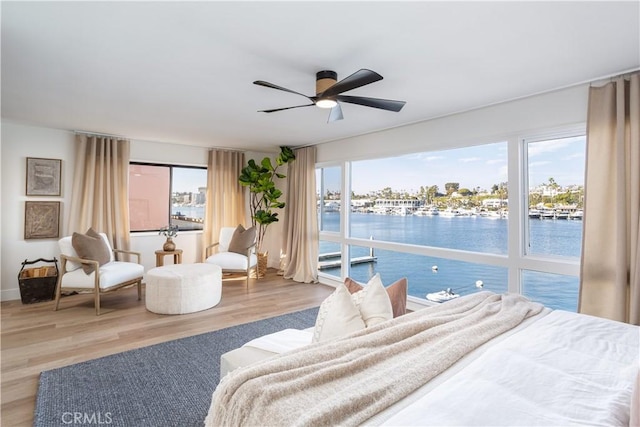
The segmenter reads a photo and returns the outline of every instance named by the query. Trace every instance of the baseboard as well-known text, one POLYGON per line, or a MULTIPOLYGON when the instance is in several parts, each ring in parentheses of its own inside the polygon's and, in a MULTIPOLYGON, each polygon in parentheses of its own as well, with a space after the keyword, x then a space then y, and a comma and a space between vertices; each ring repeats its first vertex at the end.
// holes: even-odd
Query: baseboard
POLYGON ((20 292, 18 288, 14 289, 0 290, 0 301, 5 301, 20 300, 21 298, 20 292))

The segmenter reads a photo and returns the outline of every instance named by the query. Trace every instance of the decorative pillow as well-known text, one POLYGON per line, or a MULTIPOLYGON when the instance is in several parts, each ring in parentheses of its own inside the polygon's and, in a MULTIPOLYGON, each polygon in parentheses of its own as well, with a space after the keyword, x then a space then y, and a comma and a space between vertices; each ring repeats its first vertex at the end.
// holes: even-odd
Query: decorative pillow
MULTIPOLYGON (((408 283, 407 278, 401 278, 387 287, 386 288, 392 306, 394 318, 406 314, 406 307, 408 283)), ((355 294, 365 288, 362 285, 347 276, 344 283, 351 294, 355 294)), ((370 283, 380 274, 377 274, 368 282, 370 283)))
MULTIPOLYGON (((91 228, 84 234, 74 232, 72 236, 72 245, 80 258, 98 261, 100 266, 110 262, 111 258, 110 250, 100 235, 91 228)), ((94 269, 92 265, 82 264, 82 268, 87 275, 92 273, 94 269)))
POLYGON ((233 234, 229 244, 228 251, 238 253, 243 255, 247 255, 247 251, 250 246, 255 242, 256 236, 256 231, 255 227, 251 227, 246 230, 242 225, 238 225, 236 229, 233 234))
POLYGON ((316 342, 325 341, 345 335, 366 328, 365 322, 362 319, 359 309, 353 303, 350 293, 344 285, 339 285, 333 293, 322 302, 316 321, 312 342, 316 342))
POLYGON ((393 311, 391 302, 389 297, 380 278, 379 274, 375 274, 364 289, 351 295, 352 301, 359 311, 362 319, 368 328, 377 324, 393 318, 393 311))

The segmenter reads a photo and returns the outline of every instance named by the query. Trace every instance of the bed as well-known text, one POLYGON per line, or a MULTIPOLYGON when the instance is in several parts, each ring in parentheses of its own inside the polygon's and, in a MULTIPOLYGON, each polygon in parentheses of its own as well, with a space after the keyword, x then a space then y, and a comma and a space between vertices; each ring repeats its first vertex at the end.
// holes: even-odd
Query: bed
POLYGON ((250 355, 244 360, 232 358, 240 367, 230 363, 222 368, 228 370, 213 395, 205 425, 279 425, 422 425, 493 425, 588 425, 617 426, 638 425, 638 391, 640 379, 640 327, 579 314, 545 308, 518 295, 479 292, 474 294, 388 320, 336 339, 313 343, 314 330, 285 330, 247 343, 239 353, 250 355))

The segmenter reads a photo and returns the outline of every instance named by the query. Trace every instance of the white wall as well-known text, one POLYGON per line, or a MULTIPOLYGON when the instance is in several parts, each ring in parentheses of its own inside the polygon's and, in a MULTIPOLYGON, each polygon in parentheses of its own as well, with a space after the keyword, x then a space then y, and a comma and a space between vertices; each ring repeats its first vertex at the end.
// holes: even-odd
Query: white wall
POLYGON ((586 122, 588 92, 588 85, 580 85, 572 88, 561 90, 467 112, 338 141, 317 145, 317 163, 345 160, 355 160, 406 154, 419 151, 448 149, 477 144, 502 141, 509 136, 526 134, 530 130, 563 126, 586 122))
POLYGON ((61 201, 60 234, 65 234, 73 175, 74 153, 73 146, 74 136, 72 132, 27 126, 3 121, 1 133, 2 186, 1 251, 1 271, 0 296, 2 300, 20 299, 17 277, 22 263, 26 259, 33 260, 39 258, 60 258, 56 239, 32 240, 24 240, 24 217, 25 201, 61 201), (61 197, 29 197, 25 196, 26 182, 26 157, 36 157, 62 159, 61 197))

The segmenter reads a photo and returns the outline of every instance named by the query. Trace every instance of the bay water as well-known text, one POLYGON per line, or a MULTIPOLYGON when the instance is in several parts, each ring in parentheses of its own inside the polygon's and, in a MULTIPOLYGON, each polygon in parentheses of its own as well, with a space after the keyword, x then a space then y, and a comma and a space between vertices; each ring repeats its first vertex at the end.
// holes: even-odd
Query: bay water
MULTIPOLYGON (((350 213, 351 236, 362 238, 495 254, 507 254, 508 219, 493 219, 476 216, 445 217, 441 216, 383 215, 350 213)), ((409 295, 424 299, 428 293, 434 293, 449 288, 459 295, 466 295, 483 289, 501 293, 506 292, 508 277, 506 268, 384 250, 374 250, 376 262, 352 265, 350 276, 359 282, 365 282, 376 273, 380 273, 383 283, 387 284, 406 276, 409 282, 409 295)), ((582 222, 573 220, 552 220, 530 219, 530 253, 548 256, 579 257, 581 248, 582 222)), ((576 311, 579 281, 577 277, 525 271, 522 282, 522 294, 551 308, 576 311)), ((338 212, 323 213, 323 230, 339 230, 340 217, 338 212)), ((323 240, 320 244, 320 253, 339 251, 339 245, 323 240)), ((370 255, 370 248, 352 247, 352 258, 370 255)), ((323 272, 339 276, 340 268, 322 270, 323 272)))

